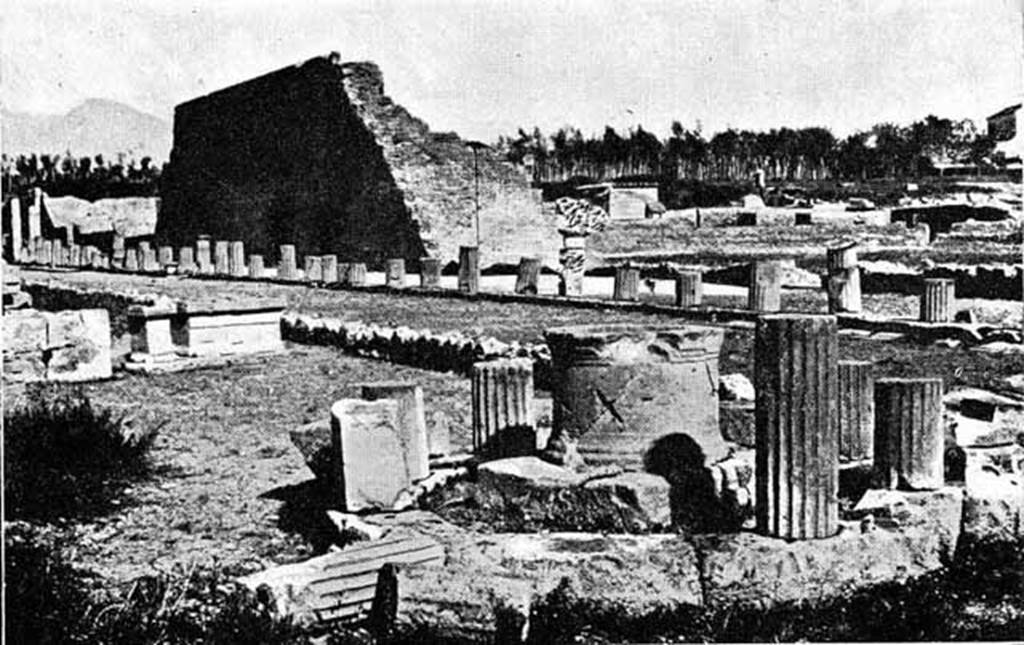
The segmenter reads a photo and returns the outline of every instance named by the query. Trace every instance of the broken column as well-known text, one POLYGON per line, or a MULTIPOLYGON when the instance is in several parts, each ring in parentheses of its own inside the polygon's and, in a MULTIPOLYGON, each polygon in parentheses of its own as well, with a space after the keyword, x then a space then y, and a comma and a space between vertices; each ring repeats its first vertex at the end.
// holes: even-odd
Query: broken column
POLYGON ((613 294, 613 299, 619 301, 632 301, 637 300, 639 289, 639 269, 632 267, 628 265, 615 267, 613 294))
POLYGON ((418 480, 429 476, 429 453, 424 400, 422 388, 412 383, 402 382, 381 382, 361 385, 361 395, 366 401, 392 400, 397 403, 400 423, 401 437, 406 465, 412 480, 418 480))
POLYGON ((348 277, 348 285, 361 287, 366 285, 366 276, 367 272, 365 263, 353 263, 349 266, 348 277))
POLYGON ((400 289, 405 287, 405 264, 404 259, 400 258, 387 259, 385 271, 385 285, 390 288, 400 289))
POLYGON ((344 510, 352 512, 368 509, 392 509, 400 493, 412 483, 412 473, 404 456, 398 402, 388 399, 373 401, 343 399, 336 402, 331 409, 332 454, 334 461, 332 486, 337 504, 344 510))
POLYGON ((187 274, 195 272, 197 268, 195 261, 195 249, 191 246, 179 247, 178 258, 178 272, 187 274))
POLYGON ((52 267, 56 267, 63 266, 64 263, 63 258, 63 246, 62 242, 59 238, 55 238, 51 243, 50 260, 49 265, 52 267))
POLYGON ((533 384, 533 363, 531 359, 523 358, 477 362, 472 367, 472 421, 474 454, 493 458, 501 458, 534 454, 536 450, 536 432, 533 414, 534 389, 533 384))
POLYGON ((48 239, 40 238, 41 241, 39 247, 39 251, 37 261, 40 265, 48 266, 51 265, 53 256, 53 241, 48 239))
POLYGON ((82 249, 77 243, 70 246, 68 254, 68 262, 71 267, 80 267, 83 265, 82 254, 82 249))
POLYGON ((196 243, 196 262, 198 266, 198 270, 200 274, 212 274, 214 269, 211 258, 211 250, 210 241, 206 236, 201 236, 196 243))
POLYGON ((282 279, 293 280, 297 278, 296 250, 294 245, 280 245, 280 260, 278 268, 277 277, 282 279))
POLYGON ((826 285, 829 313, 855 313, 861 311, 862 306, 861 302, 860 271, 858 264, 856 243, 850 243, 845 245, 826 249, 827 270, 826 285))
POLYGON ((337 255, 331 254, 321 256, 321 263, 322 279, 325 284, 333 284, 338 282, 338 262, 337 255))
POLYGON ((28 222, 27 231, 27 240, 32 241, 38 238, 42 237, 42 221, 41 217, 42 199, 42 190, 39 188, 33 188, 33 204, 27 207, 28 212, 27 217, 28 222))
POLYGON ((570 464, 579 455, 588 464, 611 464, 641 470, 648 454, 662 442, 688 443, 696 448, 685 457, 697 469, 726 457, 729 451, 719 429, 718 380, 718 358, 723 336, 722 329, 699 326, 650 326, 620 324, 553 328, 545 332, 551 355, 551 382, 553 406, 553 428, 547 451, 550 457, 570 464))
POLYGON ((748 303, 748 309, 761 312, 777 312, 781 310, 781 264, 775 261, 758 261, 750 264, 748 303))
POLYGON ((158 250, 158 262, 161 268, 166 270, 170 266, 174 265, 174 258, 173 247, 167 246, 160 246, 158 250))
POLYGON ((884 378, 876 380, 874 394, 875 417, 874 454, 876 472, 883 487, 915 490, 941 488, 944 484, 944 439, 942 425, 942 380, 937 378, 884 378))
POLYGON ((479 259, 479 251, 478 247, 472 246, 461 246, 459 254, 458 290, 465 293, 474 294, 479 291, 480 274, 479 259))
POLYGON ((142 270, 146 272, 155 272, 159 270, 160 266, 157 260, 156 252, 148 243, 140 244, 140 262, 142 270))
POLYGON ((872 458, 874 454, 874 388, 873 363, 868 361, 838 361, 838 405, 839 459, 843 462, 859 461, 872 458))
POLYGON ((770 536, 791 539, 825 538, 838 532, 838 435, 837 412, 838 351, 837 320, 832 316, 778 314, 762 316, 757 321, 755 341, 756 439, 756 521, 759 532, 770 536))
POLYGON ((254 254, 249 256, 248 269, 248 274, 250 278, 262 278, 264 274, 264 263, 263 256, 258 254, 254 254))
POLYGON ((115 230, 113 234, 111 253, 112 265, 118 268, 123 268, 124 265, 126 242, 123 234, 115 230))
POLYGON ((563 234, 563 247, 560 251, 559 256, 561 267, 561 273, 559 285, 559 294, 566 296, 582 296, 586 256, 586 236, 563 234))
POLYGON ((11 244, 12 254, 12 258, 15 263, 23 261, 22 255, 23 241, 22 235, 23 229, 23 218, 21 206, 21 202, 18 197, 11 197, 9 204, 11 244))
POLYGON ((230 275, 230 251, 228 241, 222 240, 217 240, 214 244, 214 272, 218 275, 230 275))
POLYGON ((515 293, 519 294, 536 295, 539 291, 539 283, 541 268, 541 259, 538 257, 522 257, 518 266, 516 283, 515 284, 515 293))
POLYGON ((439 288, 441 284, 441 262, 439 258, 431 257, 424 257, 420 259, 420 269, 421 287, 426 288, 439 288))
POLYGON ((230 245, 229 266, 230 274, 235 277, 245 277, 248 273, 245 261, 245 257, 244 242, 240 241, 232 241, 230 245))
POLYGON ((137 249, 133 247, 125 248, 124 270, 128 272, 138 272, 140 269, 140 264, 137 249))
POLYGON ((690 307, 699 306, 702 302, 703 287, 702 284, 702 272, 694 270, 677 272, 675 283, 675 303, 677 307, 690 307))
POLYGON ((320 256, 306 256, 304 262, 305 280, 313 282, 318 282, 322 281, 322 261, 320 256))
POLYGON ((955 280, 944 278, 929 278, 923 280, 923 290, 920 303, 920 322, 947 323, 952 321, 955 305, 955 280))

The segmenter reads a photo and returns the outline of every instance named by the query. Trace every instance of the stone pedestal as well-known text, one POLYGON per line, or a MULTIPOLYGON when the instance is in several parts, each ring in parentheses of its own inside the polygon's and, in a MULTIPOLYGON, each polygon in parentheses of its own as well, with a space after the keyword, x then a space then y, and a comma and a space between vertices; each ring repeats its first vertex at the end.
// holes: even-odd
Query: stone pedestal
POLYGON ((838 361, 838 379, 839 395, 838 399, 839 459, 843 462, 859 461, 872 458, 874 454, 874 386, 873 363, 866 361, 838 361))
POLYGON ((196 272, 198 268, 195 259, 195 251, 193 247, 189 246, 184 246, 179 248, 178 263, 178 269, 179 273, 188 274, 196 272))
POLYGON ((693 307, 701 305, 703 292, 702 275, 701 271, 681 271, 676 275, 675 284, 675 303, 677 307, 693 307))
POLYGON ((523 257, 520 261, 517 272, 517 277, 515 285, 515 293, 519 294, 536 295, 539 291, 539 283, 541 268, 541 259, 537 257, 523 257))
POLYGON ((536 431, 533 413, 534 388, 533 383, 533 363, 529 358, 516 359, 505 359, 475 363, 472 368, 472 420, 474 453, 487 458, 501 458, 528 455, 532 455, 537 449, 536 431))
POLYGON ((170 266, 174 265, 174 256, 173 247, 167 246, 162 246, 158 248, 158 262, 161 269, 166 269, 170 266))
POLYGON ((366 277, 367 271, 365 263, 353 263, 349 266, 348 275, 348 284, 351 286, 361 287, 366 285, 366 277))
POLYGON ((875 415, 874 453, 876 470, 882 487, 916 490, 941 488, 944 484, 944 439, 942 425, 942 380, 937 378, 922 378, 912 379, 884 378, 876 380, 874 393, 875 415))
POLYGON ((361 385, 361 396, 369 402, 383 399, 396 401, 398 408, 402 446, 410 478, 415 481, 427 477, 429 473, 429 452, 424 400, 422 388, 415 384, 403 382, 381 382, 361 385))
POLYGON ((230 269, 230 249, 229 242, 224 240, 218 240, 214 242, 214 270, 215 274, 225 276, 231 274, 230 269))
POLYGON ((321 256, 322 281, 327 284, 334 284, 339 281, 338 270, 338 262, 337 255, 331 254, 321 256))
POLYGON ((152 247, 147 244, 144 246, 140 245, 140 255, 141 267, 144 272, 156 272, 161 268, 158 262, 156 252, 152 247))
POLYGON ((235 277, 244 277, 248 275, 248 271, 245 260, 245 255, 244 242, 240 241, 232 241, 230 244, 230 251, 229 262, 230 274, 235 277))
POLYGON ((211 255, 211 248, 209 239, 201 237, 196 241, 196 263, 200 274, 212 274, 214 270, 211 255))
POLYGON ((553 431, 547 450, 553 458, 564 454, 564 461, 571 462, 576 451, 588 465, 614 464, 641 470, 653 460, 674 460, 680 468, 700 468, 728 456, 728 448, 719 430, 718 381, 718 357, 724 333, 718 328, 695 326, 596 325, 549 329, 545 335, 551 352, 551 381, 553 405, 553 431))
POLYGON ((586 258, 586 237, 577 235, 563 235, 563 247, 560 251, 559 256, 561 271, 559 286, 559 295, 568 296, 582 296, 586 258))
POLYGON ((923 290, 920 303, 920 322, 948 323, 952 321, 955 308, 955 283, 953 279, 940 278, 936 279, 923 279, 923 290))
POLYGON ((332 406, 332 452, 335 462, 331 471, 334 475, 333 487, 336 502, 343 510, 354 512, 375 508, 387 510, 392 508, 402 492, 412 483, 412 475, 404 458, 400 417, 397 402, 393 400, 368 401, 343 398, 332 406))
POLYGON ((477 247, 465 246, 461 246, 459 255, 458 290, 465 293, 476 294, 479 290, 480 275, 479 258, 479 250, 477 247))
POLYGON ((297 278, 296 250, 294 245, 280 245, 280 261, 278 267, 277 277, 282 279, 293 280, 297 278))
POLYGON ((777 312, 781 310, 781 264, 774 261, 758 261, 750 264, 748 303, 748 309, 761 312, 777 312))
POLYGON ((264 274, 264 260, 262 255, 254 254, 249 256, 248 271, 249 278, 254 278, 256 279, 263 278, 264 274))
POLYGON ((627 265, 625 266, 616 267, 614 276, 613 299, 619 301, 634 301, 638 299, 640 270, 627 265))
POLYGON ((426 288, 439 288, 441 285, 441 274, 442 268, 440 259, 432 257, 424 257, 420 259, 420 273, 421 287, 426 288))
POLYGON ((128 272, 138 272, 140 269, 140 264, 138 256, 138 252, 136 248, 125 248, 124 270, 128 272))
POLYGON ((133 306, 128 308, 128 328, 131 335, 131 351, 152 358, 173 355, 175 351, 171 331, 171 319, 175 312, 171 309, 164 309, 142 306, 133 306))
POLYGON ((838 532, 838 428, 837 419, 838 351, 837 320, 831 316, 777 314, 759 317, 755 341, 756 437, 756 519, 758 531, 769 536, 791 539, 825 538, 838 532))
POLYGON ((403 258, 393 258, 386 261, 385 276, 385 285, 390 288, 400 289, 405 287, 405 263, 403 258))
POLYGON ((313 282, 322 282, 322 261, 320 256, 306 256, 304 262, 305 280, 313 282))

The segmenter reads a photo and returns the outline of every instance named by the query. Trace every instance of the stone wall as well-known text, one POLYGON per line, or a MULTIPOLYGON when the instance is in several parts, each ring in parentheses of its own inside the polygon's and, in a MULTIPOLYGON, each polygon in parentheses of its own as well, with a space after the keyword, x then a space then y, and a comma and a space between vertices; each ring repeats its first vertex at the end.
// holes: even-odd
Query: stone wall
MULTIPOLYGON (((294 244, 299 255, 337 254, 340 261, 361 261, 377 266, 389 257, 404 257, 413 269, 419 257, 430 254, 446 261, 457 258, 457 246, 475 243, 474 225, 476 182, 473 151, 456 135, 435 133, 384 94, 382 74, 374 63, 338 63, 334 55, 312 59, 177 106, 175 117, 174 149, 164 178, 163 207, 157 226, 157 243, 178 246, 193 243, 199 234, 245 242, 246 249, 275 263, 279 244, 294 244)), ((488 253, 532 254, 546 244, 553 256, 557 249, 557 233, 542 226, 538 196, 529 189, 525 179, 484 149, 477 156, 485 263, 491 264, 488 253), (510 243, 507 233, 519 233, 510 243)))

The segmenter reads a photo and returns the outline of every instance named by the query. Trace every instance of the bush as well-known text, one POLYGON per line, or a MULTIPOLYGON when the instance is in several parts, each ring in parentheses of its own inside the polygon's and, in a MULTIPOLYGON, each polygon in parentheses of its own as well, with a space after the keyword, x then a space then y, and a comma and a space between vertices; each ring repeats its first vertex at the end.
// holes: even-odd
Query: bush
POLYGON ((152 470, 148 455, 156 435, 156 428, 133 432, 123 430, 122 419, 114 419, 109 411, 95 411, 80 386, 37 384, 29 387, 27 405, 5 412, 4 439, 6 519, 47 519, 88 516, 105 510, 118 492, 128 483, 148 476, 152 470))

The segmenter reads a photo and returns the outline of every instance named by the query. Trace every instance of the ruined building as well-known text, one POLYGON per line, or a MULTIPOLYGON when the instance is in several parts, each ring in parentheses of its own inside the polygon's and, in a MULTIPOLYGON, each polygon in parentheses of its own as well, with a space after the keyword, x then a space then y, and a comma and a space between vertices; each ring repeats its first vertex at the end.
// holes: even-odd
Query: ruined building
POLYGON ((278 244, 295 244, 299 255, 337 253, 342 261, 361 261, 377 264, 390 257, 403 257, 414 265, 421 255, 439 256, 445 263, 458 258, 458 246, 475 244, 475 200, 479 178, 482 263, 514 262, 522 255, 557 256, 558 234, 542 214, 539 192, 531 189, 525 176, 487 148, 475 152, 454 133, 435 133, 384 94, 382 73, 374 63, 340 63, 335 53, 288 67, 179 105, 175 112, 173 151, 162 189, 163 202, 157 226, 157 242, 177 246, 191 244, 202 233, 216 239, 243 240, 248 251, 276 259, 278 244))

